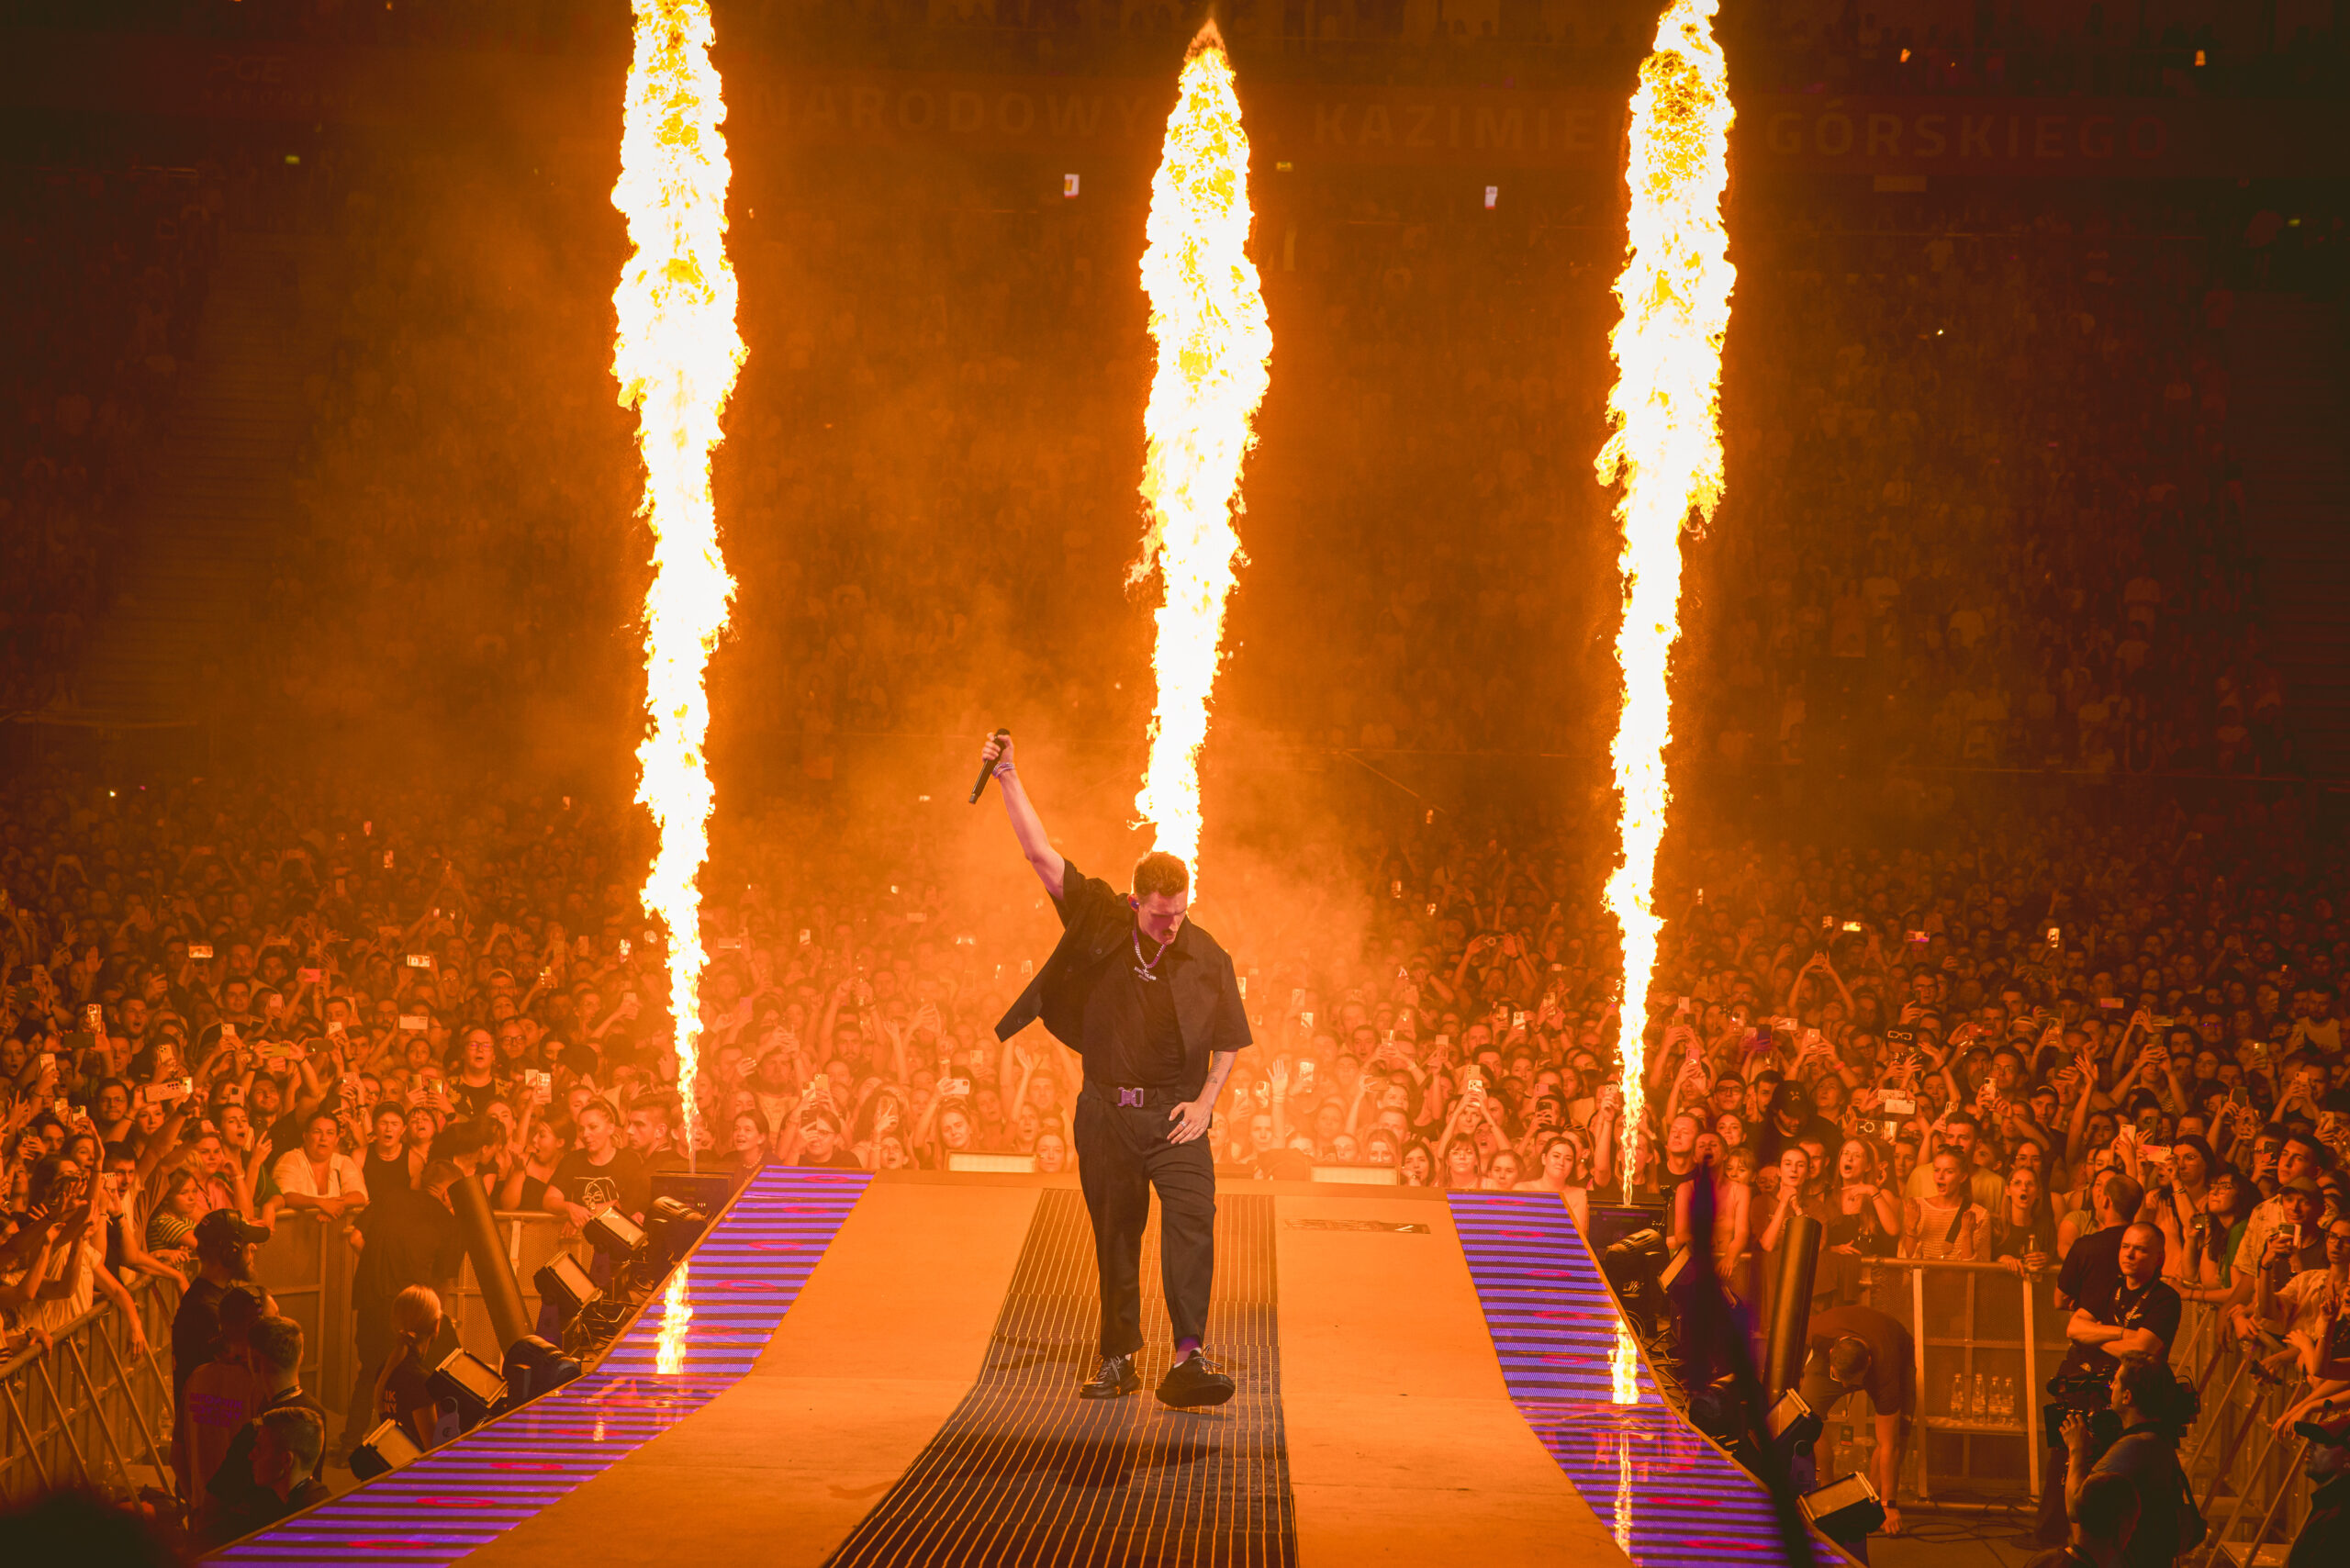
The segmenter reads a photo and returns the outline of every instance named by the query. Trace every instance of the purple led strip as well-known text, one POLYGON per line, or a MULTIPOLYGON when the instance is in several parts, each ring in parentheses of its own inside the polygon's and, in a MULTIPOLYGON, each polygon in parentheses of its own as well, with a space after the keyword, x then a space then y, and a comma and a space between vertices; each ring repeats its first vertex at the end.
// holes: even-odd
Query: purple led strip
POLYGON ((213 1554, 207 1561, 223 1563, 444 1568, 554 1503, 719 1396, 749 1372, 871 1179, 869 1173, 771 1166, 753 1178, 688 1257, 682 1302, 692 1316, 662 1344, 669 1313, 666 1291, 657 1289, 592 1372, 408 1466, 213 1554))
MULTIPOLYGON (((1547 1193, 1463 1193, 1449 1195, 1454 1221, 1510 1395, 1544 1446, 1628 1557, 1642 1568, 1690 1568, 1728 1563, 1781 1564, 1784 1561, 1775 1515, 1765 1489, 1701 1436, 1660 1394, 1644 1361, 1634 1355, 1629 1403, 1617 1403, 1615 1371, 1622 1319, 1597 1264, 1562 1204, 1547 1193)), ((1819 1568, 1850 1568, 1846 1558, 1814 1536, 1811 1555, 1819 1568)))

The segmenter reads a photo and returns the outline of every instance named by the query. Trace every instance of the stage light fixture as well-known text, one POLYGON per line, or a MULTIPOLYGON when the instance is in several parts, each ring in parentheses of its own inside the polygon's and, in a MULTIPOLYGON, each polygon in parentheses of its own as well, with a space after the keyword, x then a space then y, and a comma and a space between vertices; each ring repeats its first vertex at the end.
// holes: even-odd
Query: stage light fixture
POLYGON ((1735 1447, 1746 1433, 1746 1408, 1734 1377, 1727 1373, 1711 1383, 1690 1390, 1687 1406, 1688 1420, 1700 1431, 1726 1448, 1735 1447))
POLYGON ((355 1477, 364 1481, 400 1469, 420 1457, 423 1451, 398 1421, 387 1418, 377 1423, 352 1450, 349 1465, 355 1477))
POLYGON ((1785 1391, 1765 1414, 1766 1431, 1784 1457, 1808 1450, 1824 1430, 1824 1422, 1796 1390, 1791 1388, 1785 1391))
POLYGON ((706 1211, 677 1197, 663 1196, 655 1198, 645 1228, 648 1244, 648 1258, 664 1272, 692 1248, 710 1223, 706 1211))
POLYGON ((656 1204, 661 1198, 671 1198, 707 1215, 714 1215, 722 1211, 735 1195, 735 1182, 724 1172, 656 1171, 650 1176, 650 1196, 656 1204))
POLYGON ((497 1369, 461 1348, 452 1352, 431 1374, 427 1387, 436 1399, 454 1403, 460 1430, 469 1429, 487 1417, 506 1395, 506 1383, 497 1369))
POLYGON ((615 1207, 608 1207, 590 1218, 582 1232, 596 1249, 623 1262, 632 1258, 645 1242, 645 1232, 615 1207))
POLYGON ((1883 1526, 1887 1515, 1877 1492, 1864 1474, 1850 1473, 1825 1484, 1798 1499, 1808 1520, 1830 1540, 1841 1543, 1860 1542, 1883 1526))
POLYGON ((556 1346, 538 1335, 521 1337, 508 1348, 504 1357, 505 1404, 509 1409, 578 1379, 583 1370, 579 1361, 563 1353, 556 1346))
POLYGON ((543 1302, 554 1304, 559 1321, 566 1323, 601 1294, 588 1272, 569 1252, 558 1252, 534 1274, 534 1284, 543 1302))

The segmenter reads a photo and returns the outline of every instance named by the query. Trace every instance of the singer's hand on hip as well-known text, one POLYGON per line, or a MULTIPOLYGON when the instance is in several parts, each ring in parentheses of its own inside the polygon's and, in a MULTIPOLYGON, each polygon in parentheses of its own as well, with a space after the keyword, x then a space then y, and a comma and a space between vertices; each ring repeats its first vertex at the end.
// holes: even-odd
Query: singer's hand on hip
POLYGON ((1181 1123, 1169 1135, 1169 1142, 1182 1143, 1194 1140, 1205 1133, 1210 1124, 1213 1108, 1210 1103, 1203 1099, 1180 1103, 1170 1108, 1169 1120, 1181 1123))

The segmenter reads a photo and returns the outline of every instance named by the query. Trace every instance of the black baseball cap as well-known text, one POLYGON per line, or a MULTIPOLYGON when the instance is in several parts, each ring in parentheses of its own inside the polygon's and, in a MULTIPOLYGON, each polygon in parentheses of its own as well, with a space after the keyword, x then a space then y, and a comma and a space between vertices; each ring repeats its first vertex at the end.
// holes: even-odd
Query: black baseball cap
POLYGON ((245 1221, 235 1210, 224 1208, 208 1212, 194 1227, 193 1235, 199 1248, 209 1249, 266 1241, 271 1233, 267 1228, 245 1221))
POLYGON ((2303 1420, 2295 1422, 2293 1428, 2295 1433, 2312 1444, 2321 1447, 2350 1447, 2350 1424, 2338 1425, 2330 1428, 2317 1421, 2303 1420))

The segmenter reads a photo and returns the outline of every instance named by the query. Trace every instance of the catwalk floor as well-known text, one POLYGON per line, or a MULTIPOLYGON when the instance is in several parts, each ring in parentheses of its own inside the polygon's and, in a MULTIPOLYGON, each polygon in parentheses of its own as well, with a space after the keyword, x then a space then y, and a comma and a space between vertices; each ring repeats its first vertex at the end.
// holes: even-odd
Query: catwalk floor
POLYGON ((1454 1563, 1473 1559, 1684 1565, 1779 1562, 1784 1559, 1762 1494, 1667 1407, 1618 1337, 1612 1302, 1561 1205, 1537 1196, 1254 1183, 1222 1190, 1211 1348, 1240 1379, 1241 1395, 1216 1411, 1173 1412, 1150 1397, 1166 1356, 1164 1308, 1151 1299, 1144 1392, 1097 1406, 1071 1394, 1091 1359, 1094 1311, 1090 1236, 1073 1180, 774 1170, 754 1181, 689 1259, 682 1288, 655 1301, 591 1376, 417 1462, 215 1556, 236 1564, 639 1565, 1118 1564, 1323 1565, 1454 1563))

